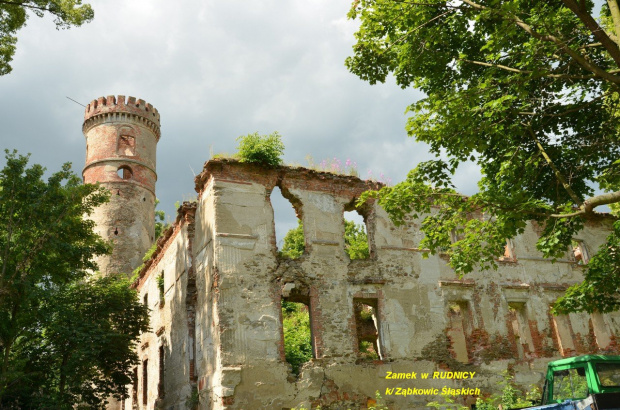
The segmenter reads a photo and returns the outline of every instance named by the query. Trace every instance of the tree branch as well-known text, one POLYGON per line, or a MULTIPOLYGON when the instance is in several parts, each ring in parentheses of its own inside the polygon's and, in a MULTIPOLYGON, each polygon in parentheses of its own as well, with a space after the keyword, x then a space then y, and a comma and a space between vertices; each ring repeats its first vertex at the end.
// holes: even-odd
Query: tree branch
POLYGON ((53 14, 55 12, 47 8, 33 5, 27 3, 31 3, 29 1, 21 2, 4 0, 0 0, 0 4, 4 4, 11 5, 19 7, 23 7, 33 9, 49 12, 53 14))
MULTIPOLYGON (((533 29, 533 28, 518 17, 507 13, 499 9, 493 9, 491 10, 509 19, 533 37, 542 41, 546 41, 555 43, 563 51, 582 67, 602 78, 616 85, 620 84, 620 77, 611 74, 588 61, 584 56, 572 49, 563 41, 555 36, 542 34, 533 29)), ((488 7, 481 5, 470 0, 463 0, 463 2, 478 10, 488 10, 488 7)), ((620 67, 620 49, 618 52, 618 60, 616 61, 614 57, 608 49, 608 51, 620 67)))
POLYGON ((577 196, 553 162, 544 149, 542 145, 536 136, 531 126, 530 125, 526 125, 530 134, 534 140, 538 148, 545 159, 554 172, 555 176, 562 185, 572 199, 576 203, 581 207, 583 205, 583 201, 577 196))
POLYGON ((588 199, 584 201, 580 209, 572 213, 566 214, 552 214, 549 216, 556 218, 567 218, 582 215, 591 214, 596 207, 620 202, 620 190, 615 192, 607 193, 595 196, 588 199))
POLYGON ((586 27, 599 41, 609 53, 618 66, 620 66, 620 50, 617 43, 611 39, 590 14, 586 12, 585 8, 582 8, 576 4, 573 0, 562 0, 565 6, 571 10, 582 22, 586 27))
MULTIPOLYGON (((523 74, 532 74, 534 71, 527 70, 523 70, 515 68, 500 64, 496 64, 473 60, 462 59, 462 61, 478 65, 499 68, 508 71, 523 74)), ((599 76, 595 74, 587 75, 556 74, 552 73, 547 73, 541 72, 541 76, 550 78, 571 79, 591 79, 599 76)), ((620 70, 611 70, 607 73, 615 73, 620 72, 620 70)))
POLYGON ((407 37, 407 36, 416 31, 427 25, 433 21, 442 17, 453 11, 449 10, 437 16, 436 16, 420 25, 408 31, 399 38, 385 47, 385 49, 380 53, 382 54, 389 50, 391 47, 399 43, 407 37))
POLYGON ((620 11, 617 0, 606 0, 609 7, 613 23, 614 23, 615 35, 615 40, 617 44, 619 43, 620 29, 620 11))

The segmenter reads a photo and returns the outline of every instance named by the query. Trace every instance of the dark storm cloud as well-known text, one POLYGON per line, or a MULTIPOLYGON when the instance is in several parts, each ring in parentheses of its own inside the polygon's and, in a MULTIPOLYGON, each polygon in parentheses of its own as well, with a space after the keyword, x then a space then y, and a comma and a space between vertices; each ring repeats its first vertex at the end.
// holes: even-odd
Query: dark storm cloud
MULTIPOLYGON (((97 15, 91 24, 65 31, 55 31, 50 19, 30 18, 28 26, 20 32, 13 73, 0 78, 0 146, 33 153, 33 160, 56 171, 63 162, 72 161, 77 172, 82 170, 85 148, 81 127, 84 108, 64 98, 68 96, 84 104, 100 96, 114 94, 132 95, 152 103, 161 113, 162 135, 158 148, 158 173, 157 192, 164 210, 174 214, 173 202, 193 196, 193 172, 199 173, 210 152, 235 152, 237 136, 256 131, 263 133, 280 132, 286 145, 285 161, 305 165, 308 154, 318 163, 325 158, 356 161, 360 177, 366 178, 370 169, 374 178, 401 180, 416 163, 429 158, 426 147, 406 137, 404 110, 420 95, 413 90, 402 90, 393 84, 371 86, 346 71, 343 60, 350 54, 356 24, 345 18, 349 3, 324 0, 309 1, 225 0, 204 2, 183 0, 178 2, 109 0, 91 2, 97 15)), ((478 178, 475 167, 463 171, 474 175, 461 178, 463 191, 471 193, 478 178)), ((295 225, 294 217, 289 215, 284 222, 288 228, 295 225)))

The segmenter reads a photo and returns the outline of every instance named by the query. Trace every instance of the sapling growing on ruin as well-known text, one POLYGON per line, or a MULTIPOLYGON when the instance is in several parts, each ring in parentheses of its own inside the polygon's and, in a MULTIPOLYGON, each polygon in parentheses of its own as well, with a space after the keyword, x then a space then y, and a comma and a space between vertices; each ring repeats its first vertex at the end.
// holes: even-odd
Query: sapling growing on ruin
POLYGON ((237 139, 238 143, 238 157, 241 162, 256 163, 271 166, 276 166, 282 163, 281 158, 284 152, 284 144, 282 143, 280 134, 276 131, 268 135, 259 135, 257 132, 238 137, 237 139))

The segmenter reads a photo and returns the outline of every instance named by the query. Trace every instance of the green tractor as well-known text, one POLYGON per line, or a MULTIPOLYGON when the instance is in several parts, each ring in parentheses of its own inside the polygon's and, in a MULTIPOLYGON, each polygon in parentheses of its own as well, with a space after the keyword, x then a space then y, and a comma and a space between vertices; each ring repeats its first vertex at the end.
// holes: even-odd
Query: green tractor
POLYGON ((540 405, 532 407, 526 409, 566 410, 620 410, 620 356, 587 355, 563 359, 549 363, 540 405))

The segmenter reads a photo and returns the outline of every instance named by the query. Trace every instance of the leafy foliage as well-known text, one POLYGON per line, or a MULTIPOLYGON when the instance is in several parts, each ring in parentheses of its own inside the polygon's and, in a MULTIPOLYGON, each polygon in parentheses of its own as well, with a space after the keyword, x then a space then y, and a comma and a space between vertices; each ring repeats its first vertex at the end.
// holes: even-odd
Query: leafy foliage
POLYGON ((37 408, 69 408, 80 403, 86 403, 92 408, 100 408, 106 396, 124 394, 124 385, 130 381, 130 367, 136 360, 133 345, 140 331, 146 329, 146 312, 125 280, 116 278, 86 280, 88 272, 98 269, 91 257, 108 253, 109 245, 93 232, 94 222, 83 218, 108 199, 107 190, 94 185, 83 185, 67 163, 46 181, 42 179, 44 169, 38 165, 27 168, 28 158, 7 151, 5 167, 0 172, 0 407, 37 408))
POLYGON ((23 362, 23 367, 16 368, 22 375, 22 383, 8 389, 5 399, 7 403, 19 403, 22 408, 58 408, 76 404, 90 408, 105 408, 104 402, 111 394, 120 399, 125 392, 125 386, 132 383, 130 365, 138 362, 135 345, 140 333, 148 330, 147 308, 137 301, 136 291, 130 288, 129 280, 121 276, 77 282, 65 287, 47 292, 41 303, 40 310, 46 313, 34 328, 18 342, 11 358, 15 362, 23 362))
POLYGON ((278 132, 274 132, 269 135, 260 135, 256 132, 245 136, 241 136, 237 138, 238 143, 238 156, 242 162, 257 163, 269 166, 278 166, 282 161, 282 157, 284 150, 284 145, 278 132))
POLYGON ((283 326, 284 334, 284 348, 286 361, 292 365, 293 374, 298 374, 302 364, 312 359, 312 352, 309 316, 306 306, 300 303, 282 301, 283 326))
POLYGON ((94 16, 94 12, 89 4, 82 4, 81 0, 27 0, 25 1, 4 1, 0 2, 0 75, 4 75, 10 73, 12 69, 10 63, 15 53, 17 40, 16 33, 20 29, 25 25, 28 16, 27 11, 32 11, 36 16, 41 17, 46 13, 55 16, 55 22, 57 29, 64 29, 73 26, 79 26, 92 20, 94 16))
MULTIPOLYGON (((496 268, 495 258, 502 255, 506 239, 522 233, 528 221, 534 220, 544 227, 537 247, 548 258, 564 256, 572 238, 598 206, 618 203, 620 199, 620 142, 619 111, 620 16, 617 0, 611 0, 604 4, 599 21, 593 16, 594 2, 565 0, 553 2, 470 0, 457 1, 435 0, 423 1, 355 0, 348 16, 361 21, 353 56, 345 61, 349 70, 370 83, 384 82, 390 73, 401 87, 416 87, 426 96, 409 107, 408 134, 427 144, 438 159, 420 163, 402 183, 365 196, 375 196, 396 222, 402 222, 410 214, 434 212, 425 218, 422 228, 427 236, 421 245, 434 253, 446 249, 452 266, 460 275, 476 269, 496 268), (452 179, 459 165, 468 161, 474 161, 482 173, 478 192, 467 199, 455 192, 452 179), (594 195, 593 181, 610 193, 594 195)), ((590 309, 594 307, 575 302, 570 309, 590 309)), ((618 268, 606 270, 605 276, 615 276, 618 268)))
POLYGON ((553 309, 553 314, 566 314, 576 310, 584 310, 589 312, 596 311, 604 313, 620 309, 620 300, 618 296, 618 290, 620 286, 620 221, 615 221, 614 226, 614 231, 608 238, 606 243, 590 261, 586 270, 584 282, 572 286, 567 290, 566 294, 557 301, 553 309))

